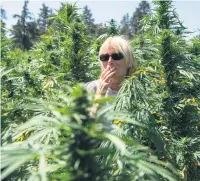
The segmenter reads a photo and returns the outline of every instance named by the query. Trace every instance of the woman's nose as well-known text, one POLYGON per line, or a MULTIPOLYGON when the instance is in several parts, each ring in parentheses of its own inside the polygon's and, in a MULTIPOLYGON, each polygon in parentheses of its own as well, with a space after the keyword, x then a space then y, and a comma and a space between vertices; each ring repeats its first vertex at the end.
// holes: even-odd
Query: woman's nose
POLYGON ((109 64, 113 64, 113 60, 111 56, 110 55, 108 62, 109 64))

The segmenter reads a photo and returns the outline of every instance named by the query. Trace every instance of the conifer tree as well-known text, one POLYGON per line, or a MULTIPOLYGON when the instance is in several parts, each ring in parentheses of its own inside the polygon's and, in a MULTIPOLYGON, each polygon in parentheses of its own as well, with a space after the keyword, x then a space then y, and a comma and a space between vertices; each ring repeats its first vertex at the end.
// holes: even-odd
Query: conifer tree
POLYGON ((4 33, 5 35, 5 23, 6 22, 2 21, 6 19, 6 11, 5 10, 1 8, 1 33, 4 33))
POLYGON ((38 18, 37 22, 39 25, 40 34, 43 34, 47 32, 47 30, 51 23, 51 21, 47 19, 53 15, 52 9, 51 9, 43 3, 42 6, 42 8, 40 8, 39 19, 38 18))
POLYGON ((92 18, 92 14, 90 9, 89 9, 87 5, 83 8, 83 23, 87 26, 86 33, 94 36, 95 34, 95 29, 94 18, 92 18))
POLYGON ((17 20, 17 24, 13 26, 12 35, 13 35, 13 39, 15 43, 17 46, 22 48, 23 49, 30 49, 31 45, 31 43, 27 28, 27 24, 28 20, 32 19, 28 7, 28 0, 26 0, 24 3, 23 9, 20 16, 16 14, 12 17, 19 19, 17 20))
POLYGON ((142 1, 139 3, 139 7, 137 8, 136 9, 132 16, 130 21, 131 31, 132 36, 139 32, 140 31, 142 27, 142 23, 141 21, 144 16, 150 14, 150 6, 148 2, 146 1, 142 1))
POLYGON ((7 38, 6 39, 6 34, 5 25, 6 25, 4 21, 2 20, 6 19, 6 11, 3 9, 1 9, 1 23, 0 21, 1 25, 1 57, 2 59, 5 55, 6 50, 4 49, 6 49, 5 47, 5 45, 6 47, 5 42, 7 38))
POLYGON ((16 47, 18 47, 22 49, 29 50, 33 44, 37 39, 39 34, 38 32, 37 23, 34 21, 30 21, 28 20, 32 20, 31 13, 29 12, 28 5, 29 0, 26 0, 24 3, 23 9, 20 16, 16 14, 12 17, 17 18, 17 24, 13 26, 13 28, 11 32, 13 36, 12 38, 14 43, 15 43, 16 47))
POLYGON ((125 14, 127 15, 124 15, 120 23, 120 34, 125 35, 130 39, 132 38, 130 26, 130 19, 129 14, 125 14))
POLYGON ((6 27, 6 23, 4 21, 6 18, 6 11, 3 9, 1 9, 1 23, 0 21, 1 25, 0 23, 1 27, 1 63, 3 64, 0 64, 6 68, 8 68, 10 63, 8 56, 9 51, 11 51, 12 47, 12 43, 10 39, 8 37, 7 39, 6 32, 7 34, 6 27))

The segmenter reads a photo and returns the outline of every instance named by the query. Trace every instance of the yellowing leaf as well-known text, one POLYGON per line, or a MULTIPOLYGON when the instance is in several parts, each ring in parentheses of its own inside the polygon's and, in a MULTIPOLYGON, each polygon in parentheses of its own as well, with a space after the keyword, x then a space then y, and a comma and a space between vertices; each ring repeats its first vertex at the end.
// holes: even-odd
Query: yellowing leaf
POLYGON ((119 120, 115 120, 114 119, 113 124, 119 124, 123 122, 124 121, 119 120))

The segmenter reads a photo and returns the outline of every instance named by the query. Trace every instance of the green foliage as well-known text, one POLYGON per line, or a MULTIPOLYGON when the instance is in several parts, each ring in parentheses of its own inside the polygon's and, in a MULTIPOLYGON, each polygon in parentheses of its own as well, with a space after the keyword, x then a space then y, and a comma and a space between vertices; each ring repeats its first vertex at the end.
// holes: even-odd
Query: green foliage
POLYGON ((131 137, 136 139, 142 143, 154 149, 159 153, 164 153, 164 140, 161 134, 155 118, 154 116, 156 108, 157 110, 158 108, 158 102, 154 102, 157 100, 155 98, 154 100, 148 99, 148 95, 145 92, 145 90, 139 81, 134 77, 133 76, 130 80, 126 80, 124 84, 116 101, 116 108, 115 106, 116 111, 123 111, 127 112, 131 115, 131 119, 139 123, 139 127, 135 126, 128 125, 124 125, 125 132, 131 137))
POLYGON ((194 37, 191 41, 192 41, 192 46, 190 48, 190 52, 194 54, 195 56, 199 57, 200 53, 200 37, 196 36, 198 37, 194 37))
MULTIPOLYGON (((138 144, 134 141, 128 138, 117 136, 115 132, 110 132, 108 125, 103 123, 116 116, 114 111, 111 115, 109 110, 102 109, 96 117, 91 118, 87 109, 90 104, 86 92, 80 85, 75 87, 55 93, 53 98, 50 104, 43 100, 38 101, 34 104, 30 104, 29 109, 35 110, 39 113, 24 124, 19 125, 14 133, 10 135, 12 143, 8 144, 4 143, 1 151, 2 155, 2 169, 3 167, 2 179, 13 173, 15 178, 28 179, 50 180, 54 179, 65 180, 120 180, 127 178, 127 180, 138 180, 159 179, 161 176, 170 180, 175 180, 175 175, 171 172, 175 170, 172 166, 160 161, 154 155, 148 155, 148 149, 138 144)), ((131 123, 130 117, 127 121, 131 123)))
MULTIPOLYGON (((166 81, 166 85, 170 92, 169 96, 163 100, 163 104, 164 114, 169 125, 173 136, 176 141, 181 143, 176 145, 174 149, 175 150, 183 148, 182 156, 184 157, 181 164, 176 159, 176 163, 182 171, 185 167, 187 169, 184 174, 184 177, 189 178, 193 177, 194 180, 199 179, 200 176, 197 172, 198 168, 195 166, 197 161, 194 157, 194 152, 200 148, 198 131, 197 126, 199 124, 200 118, 198 112, 198 102, 196 105, 195 103, 199 96, 199 88, 194 85, 199 84, 199 78, 198 67, 200 66, 195 64, 188 53, 184 51, 185 47, 180 45, 184 43, 180 36, 176 37, 170 30, 170 26, 173 26, 174 22, 170 15, 171 11, 168 11, 171 2, 160 2, 157 10, 160 16, 160 27, 163 29, 161 41, 162 47, 161 53, 162 59, 162 63, 165 69, 166 81), (173 43, 175 39, 180 43, 173 43)), ((172 29, 178 29, 177 27, 172 29)))
MULTIPOLYGON (((200 147, 199 140, 199 123, 200 119, 199 110, 199 64, 198 45, 199 39, 194 38, 191 42, 187 42, 184 38, 185 29, 180 22, 176 13, 172 10, 171 1, 156 1, 156 13, 143 19, 144 26, 142 34, 135 37, 132 43, 135 55, 138 62, 139 68, 135 74, 141 82, 145 90, 146 91, 142 93, 149 102, 143 109, 140 105, 140 114, 144 108, 150 110, 155 119, 156 127, 159 131, 154 131, 154 133, 160 133, 160 141, 163 142, 166 151, 162 153, 160 148, 156 147, 156 142, 149 136, 144 137, 147 132, 142 132, 142 141, 147 140, 145 144, 153 142, 154 143, 149 146, 156 151, 162 159, 171 161, 179 170, 181 180, 199 180, 199 162, 198 151, 200 147)), ((134 96, 137 91, 134 89, 129 94, 125 94, 126 90, 131 90, 132 81, 124 85, 123 91, 124 96, 120 97, 118 105, 136 105, 137 101, 134 96)), ((127 106, 123 108, 131 113, 137 110, 137 106, 131 108, 127 106)), ((143 118, 145 121, 145 116, 143 115, 140 121, 142 124, 143 118)), ((152 125, 152 121, 149 117, 147 120, 151 121, 152 125)))
POLYGON ((60 11, 58 13, 54 18, 54 20, 57 25, 55 29, 58 29, 57 33, 59 34, 61 43, 63 42, 64 43, 60 45, 65 49, 64 54, 66 61, 68 60, 69 67, 68 68, 72 77, 72 81, 87 81, 89 76, 87 75, 89 62, 89 56, 88 49, 89 43, 84 34, 84 31, 85 27, 82 23, 82 20, 80 16, 77 12, 77 8, 74 3, 74 5, 67 4, 65 5, 63 4, 60 11))
POLYGON ((45 34, 41 35, 41 40, 34 44, 31 50, 27 51, 17 48, 13 49, 13 43, 6 36, 5 24, 2 24, 1 43, 1 57, 2 61, 1 74, 1 91, 2 95, 1 126, 2 180, 104 180, 108 181, 135 180, 174 180, 195 181, 199 180, 200 146, 200 110, 199 106, 200 100, 199 92, 200 82, 200 38, 196 37, 190 40, 186 40, 185 28, 180 22, 176 13, 171 5, 171 1, 156 1, 156 11, 142 19, 141 23, 143 26, 131 42, 134 54, 137 61, 138 69, 132 76, 126 79, 116 99, 108 98, 93 101, 92 95, 88 95, 82 85, 76 85, 77 82, 85 82, 98 78, 100 73, 100 66, 98 61, 98 52, 103 41, 111 34, 118 34, 115 20, 110 22, 109 29, 98 24, 95 32, 105 33, 97 38, 85 33, 88 28, 82 16, 78 12, 76 4, 63 4, 54 16, 49 19, 52 23, 45 34), (89 112, 91 106, 97 103, 101 104, 92 117, 89 112))

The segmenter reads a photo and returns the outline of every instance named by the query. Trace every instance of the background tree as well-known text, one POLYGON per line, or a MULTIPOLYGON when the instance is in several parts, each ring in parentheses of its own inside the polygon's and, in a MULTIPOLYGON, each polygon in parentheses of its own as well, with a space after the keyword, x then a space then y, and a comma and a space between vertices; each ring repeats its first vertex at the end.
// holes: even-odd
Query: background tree
POLYGON ((9 53, 9 51, 11 51, 13 46, 12 42, 6 35, 7 31, 6 30, 6 25, 4 21, 5 19, 6 21, 6 11, 3 9, 1 9, 1 20, 0 24, 1 28, 1 64, 6 68, 10 67, 9 53))
POLYGON ((84 5, 83 12, 83 22, 87 27, 87 29, 85 30, 87 34, 94 36, 95 36, 95 29, 94 18, 92 18, 92 14, 90 9, 89 9, 87 5, 85 7, 84 5))
POLYGON ((15 43, 16 47, 20 47, 22 49, 29 50, 33 44, 34 40, 35 42, 37 37, 38 39, 39 31, 38 33, 37 23, 34 21, 31 22, 27 20, 32 20, 31 13, 29 12, 28 5, 28 0, 26 0, 24 3, 23 9, 20 16, 16 14, 12 17, 17 18, 17 24, 13 26, 13 28, 11 32, 13 36, 12 38, 14 43, 15 43))
POLYGON ((130 21, 131 31, 132 36, 134 35, 141 30, 142 26, 142 22, 141 21, 144 16, 150 14, 150 4, 146 1, 142 1, 139 3, 139 7, 137 8, 136 9, 132 16, 130 21))
POLYGON ((6 19, 6 11, 5 10, 1 8, 1 33, 5 34, 5 23, 6 22, 2 21, 6 19))
POLYGON ((120 23, 120 29, 119 33, 123 35, 126 35, 130 40, 132 37, 130 23, 130 19, 129 14, 125 14, 127 15, 124 15, 120 23))
POLYGON ((7 41, 5 40, 7 40, 6 36, 6 32, 5 27, 6 25, 4 21, 2 21, 6 19, 6 11, 5 10, 1 8, 1 23, 0 21, 1 25, 0 23, 1 27, 1 57, 4 57, 5 55, 6 49, 6 45, 7 41))
POLYGON ((42 34, 46 33, 49 26, 50 26, 51 22, 48 18, 52 16, 53 16, 53 14, 52 9, 45 5, 45 3, 43 3, 42 6, 42 8, 40 8, 40 12, 38 16, 39 16, 39 19, 37 21, 39 28, 40 34, 42 34))
POLYGON ((19 19, 17 20, 17 24, 13 26, 12 34, 13 36, 13 40, 17 46, 23 49, 30 49, 31 45, 31 43, 27 28, 27 23, 31 18, 31 14, 28 9, 28 0, 26 0, 24 3, 23 9, 20 16, 16 14, 12 17, 19 19))

